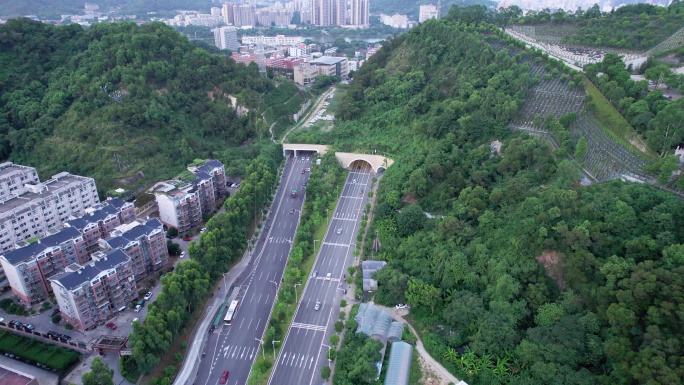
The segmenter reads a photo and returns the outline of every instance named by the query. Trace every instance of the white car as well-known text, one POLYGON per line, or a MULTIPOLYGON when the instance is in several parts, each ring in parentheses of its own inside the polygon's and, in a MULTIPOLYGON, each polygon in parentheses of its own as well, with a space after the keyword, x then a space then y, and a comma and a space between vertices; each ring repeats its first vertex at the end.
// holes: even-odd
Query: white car
POLYGON ((206 228, 202 228, 200 231, 200 235, 201 234, 205 232, 206 232, 207 229, 206 228))
MULTIPOLYGON (((136 306, 134 310, 136 313, 141 311, 142 308, 141 305, 136 305, 136 306)), ((137 318, 135 319, 134 320, 134 321, 138 319, 137 318)))
POLYGON ((185 257, 186 253, 184 250, 180 255, 179 258, 181 258, 181 259, 185 257))
POLYGON ((342 232, 342 228, 339 228, 339 230, 338 228, 336 232, 339 236, 342 232))
POLYGON ((331 273, 327 273, 326 277, 325 279, 329 281, 331 280, 331 273))
POLYGON ((132 320, 132 324, 133 323, 137 321, 139 321, 139 318, 135 318, 132 320))
POLYGON ((396 309, 404 309, 408 307, 406 304, 397 304, 396 307, 396 309))
POLYGON ((152 297, 153 293, 151 292, 147 292, 145 296, 144 295, 144 300, 147 301, 152 297))
POLYGON ((355 184, 356 183, 356 179, 353 179, 352 183, 355 184))
POLYGON ((321 305, 321 303, 320 302, 316 302, 315 305, 315 310, 319 310, 321 305))

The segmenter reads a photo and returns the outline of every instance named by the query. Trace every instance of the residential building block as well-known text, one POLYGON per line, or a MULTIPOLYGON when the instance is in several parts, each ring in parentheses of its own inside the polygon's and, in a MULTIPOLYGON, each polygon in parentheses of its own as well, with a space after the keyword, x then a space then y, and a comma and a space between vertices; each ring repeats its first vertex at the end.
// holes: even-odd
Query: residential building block
POLYGON ((133 222, 127 225, 122 225, 111 233, 111 237, 99 241, 100 248, 107 251, 118 249, 126 253, 131 259, 131 268, 136 280, 139 281, 158 271, 167 265, 168 261, 168 248, 162 223, 156 218, 144 222, 140 221, 133 222))
POLYGON ((117 313, 126 309, 127 304, 137 298, 137 288, 131 266, 131 258, 122 251, 117 249, 106 253, 98 252, 93 255, 93 262, 86 265, 73 264, 67 267, 66 272, 51 278, 50 283, 64 320, 80 331, 90 330, 102 324, 117 313))

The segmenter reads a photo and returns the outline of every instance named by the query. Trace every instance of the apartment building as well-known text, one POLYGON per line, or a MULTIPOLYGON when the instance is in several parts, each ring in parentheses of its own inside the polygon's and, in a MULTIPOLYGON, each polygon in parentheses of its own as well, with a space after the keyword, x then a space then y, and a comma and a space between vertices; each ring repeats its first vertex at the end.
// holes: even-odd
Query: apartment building
POLYGON ((341 78, 346 78, 349 72, 348 69, 348 59, 345 57, 335 57, 323 56, 308 62, 310 63, 308 64, 318 67, 318 74, 320 75, 337 76, 341 78))
POLYGON ((307 63, 301 63, 293 67, 293 74, 294 82, 300 85, 305 86, 310 86, 315 82, 315 78, 319 75, 318 68, 317 66, 314 66, 307 63))
POLYGON ((238 27, 252 27, 256 25, 256 7, 252 4, 242 4, 224 3, 222 9, 224 21, 227 25, 232 25, 238 27))
POLYGON ((86 210, 86 214, 82 217, 70 220, 64 225, 78 229, 83 235, 86 241, 88 253, 92 254, 99 249, 99 240, 110 236, 110 233, 120 225, 133 222, 136 218, 136 211, 133 204, 119 199, 113 199, 111 198, 106 201, 98 204, 86 210))
POLYGON ((101 239, 99 242, 101 249, 106 251, 118 249, 127 254, 131 259, 131 268, 136 280, 139 281, 145 278, 151 274, 158 271, 168 264, 168 250, 162 223, 157 219, 150 219, 144 222, 138 221, 125 225, 121 226, 112 232, 112 236, 106 239, 101 239))
POLYGON ((428 20, 432 18, 437 18, 437 20, 440 16, 438 7, 432 4, 427 4, 429 5, 421 5, 419 8, 419 22, 421 23, 428 20))
POLYGON ((222 163, 217 160, 207 160, 204 164, 192 166, 188 168, 194 175, 195 179, 190 181, 175 180, 160 182, 153 186, 152 191, 155 195, 159 210, 161 222, 167 226, 177 228, 181 233, 189 230, 202 223, 202 215, 211 212, 215 207, 217 201, 226 191, 224 167, 222 163))
POLYGON ((349 19, 349 25, 359 26, 362 27, 366 27, 370 25, 369 16, 370 16, 369 7, 369 0, 350 0, 349 19))
MULTIPOLYGON (((99 203, 96 185, 92 178, 73 175, 67 172, 59 173, 43 183, 38 182, 33 176, 34 170, 25 173, 23 186, 16 185, 22 181, 20 176, 7 177, 5 181, 5 193, 0 199, 0 252, 11 250, 17 242, 28 239, 42 236, 50 230, 61 228, 69 218, 78 217, 84 214, 87 208, 99 203), (9 186, 9 180, 14 183, 9 186)), ((19 172, 18 167, 6 166, 0 173, 5 175, 15 172, 19 172)))
POLYGON ((76 263, 84 264, 91 260, 84 237, 78 229, 72 227, 68 227, 37 241, 0 255, 0 262, 13 293, 23 302, 29 304, 39 303, 47 299, 51 290, 48 280, 55 275, 64 271, 66 266, 76 263))
POLYGON ((21 194, 25 191, 24 184, 28 183, 39 184, 39 179, 35 168, 26 166, 18 165, 11 162, 5 162, 0 164, 0 202, 12 196, 17 196, 21 194))
POLYGON ((297 45, 304 42, 304 38, 300 36, 293 36, 278 35, 274 36, 242 36, 241 40, 243 44, 247 45, 252 44, 261 44, 269 46, 278 46, 285 45, 292 46, 297 45))
POLYGON ((51 287, 55 294, 63 319, 78 330, 90 330, 103 323, 117 313, 126 309, 126 305, 137 297, 137 288, 131 265, 131 258, 122 251, 117 249, 106 253, 98 252, 93 255, 93 262, 86 265, 73 264, 67 267, 65 272, 50 279, 51 287))
POLYGON ((292 13, 290 10, 281 8, 273 7, 267 7, 269 8, 260 9, 256 11, 256 22, 260 25, 266 27, 287 27, 290 23, 292 19, 292 13))
POLYGON ((228 49, 232 51, 236 51, 240 45, 237 39, 237 28, 233 26, 227 26, 211 30, 214 34, 215 44, 219 49, 228 49))

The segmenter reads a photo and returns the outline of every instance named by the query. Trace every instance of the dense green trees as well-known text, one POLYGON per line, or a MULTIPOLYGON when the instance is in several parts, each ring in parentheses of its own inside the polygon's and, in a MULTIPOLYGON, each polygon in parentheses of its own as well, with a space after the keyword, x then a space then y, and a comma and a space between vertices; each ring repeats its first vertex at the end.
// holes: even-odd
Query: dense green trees
POLYGON ((99 357, 95 357, 92 362, 91 367, 91 371, 87 372, 82 375, 82 385, 113 385, 113 369, 109 368, 106 364, 101 361, 99 357))
MULTIPOLYGON (((331 136, 339 148, 384 153, 396 160, 382 177, 373 224, 380 237, 381 251, 365 250, 365 255, 388 261, 388 265, 374 275, 380 284, 374 301, 388 305, 408 302, 427 350, 470 384, 675 384, 684 376, 681 345, 684 318, 676 309, 684 305, 681 277, 684 230, 676 224, 684 221, 684 204, 674 197, 649 186, 616 181, 594 186, 580 186, 577 168, 565 155, 584 152, 582 142, 576 146, 564 128, 575 118, 546 119, 561 140, 563 153, 556 153, 545 141, 504 129, 531 83, 525 66, 501 52, 492 51, 488 43, 501 46, 501 39, 485 24, 464 26, 446 20, 426 22, 390 42, 357 72, 331 136), (489 148, 495 138, 503 143, 500 156, 489 148), (424 216, 423 210, 436 215, 431 219, 424 216)), ((600 69, 617 84, 628 84, 617 61, 600 69)), ((659 113, 671 104, 655 96, 640 96, 649 107, 660 105, 659 113)), ((614 86, 612 98, 622 100, 621 91, 614 86)), ((640 93, 636 86, 622 92, 640 93)), ((344 355, 340 350, 338 366, 344 355)))
POLYGON ((256 66, 237 65, 232 59, 212 55, 198 48, 172 29, 160 23, 150 23, 138 26, 132 23, 100 23, 85 29, 77 25, 59 27, 23 19, 13 19, 0 26, 0 90, 0 158, 37 167, 44 177, 63 171, 94 177, 101 192, 122 185, 130 189, 172 176, 196 157, 222 157, 220 152, 227 146, 235 148, 265 133, 257 120, 262 95, 265 100, 295 99, 290 109, 298 110, 298 89, 283 82, 277 89, 272 81, 259 77, 256 66), (246 108, 241 114, 237 112, 228 95, 235 97, 239 106, 246 108), (279 95, 273 98, 268 95, 274 91, 279 95))

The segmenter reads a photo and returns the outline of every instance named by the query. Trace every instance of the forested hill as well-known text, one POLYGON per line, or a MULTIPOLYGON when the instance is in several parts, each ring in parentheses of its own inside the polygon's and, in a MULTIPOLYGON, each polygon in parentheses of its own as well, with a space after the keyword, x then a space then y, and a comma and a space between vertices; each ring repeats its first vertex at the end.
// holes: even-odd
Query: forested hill
MULTIPOLYGON (((237 104, 253 111, 260 106, 260 94, 266 92, 267 99, 274 87, 270 80, 259 77, 256 65, 246 67, 228 58, 212 55, 196 47, 183 36, 161 23, 151 23, 140 26, 130 23, 96 24, 87 29, 74 25, 57 27, 24 19, 12 19, 0 29, 0 159, 37 167, 44 178, 63 171, 94 177, 101 192, 112 187, 132 188, 175 175, 196 157, 221 156, 217 152, 232 146, 238 146, 255 137, 255 113, 238 115, 227 95, 237 97, 237 104)), ((293 93, 279 96, 293 99, 293 93)))
MULTIPOLYGON (((149 12, 153 12, 157 15, 180 9, 189 9, 207 12, 212 4, 210 0, 99 0, 92 2, 99 5, 99 12, 105 13, 116 10, 118 14, 144 16, 149 12)), ((17 0, 0 0, 0 16, 10 16, 14 17, 31 15, 35 15, 42 19, 60 20, 60 15, 67 14, 84 14, 84 0, 40 0, 40 6, 36 6, 36 2, 17 0)))
MULTIPOLYGON (((684 245, 684 204, 674 196, 647 185, 613 182, 589 186, 580 185, 578 167, 566 156, 555 152, 548 142, 506 128, 532 84, 529 73, 531 55, 506 53, 513 43, 488 24, 459 25, 448 18, 426 22, 386 44, 355 75, 332 132, 300 132, 300 137, 332 143, 342 150, 376 151, 396 159, 382 177, 364 258, 386 260, 388 265, 374 275, 380 284, 373 300, 388 306, 406 302, 412 307, 410 315, 428 351, 458 377, 472 385, 621 384, 680 384, 684 375, 684 245), (380 251, 371 249, 377 230, 380 251), (500 149, 490 144, 499 139, 500 149), (437 214, 429 219, 423 212, 437 214)), ((355 355, 346 350, 338 353, 333 382, 337 385, 364 384, 355 355)))
MULTIPOLYGON (((438 2, 435 0, 372 0, 369 5, 371 12, 379 14, 381 13, 390 15, 395 13, 408 15, 411 18, 417 20, 419 13, 419 6, 424 5, 431 4, 436 6, 438 2)), ((474 4, 480 4, 492 7, 496 6, 497 2, 490 0, 442 0, 442 15, 445 15, 450 7, 454 5, 463 7, 474 4)))

